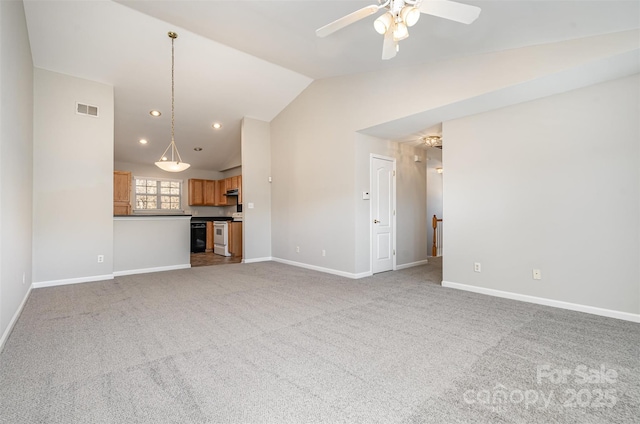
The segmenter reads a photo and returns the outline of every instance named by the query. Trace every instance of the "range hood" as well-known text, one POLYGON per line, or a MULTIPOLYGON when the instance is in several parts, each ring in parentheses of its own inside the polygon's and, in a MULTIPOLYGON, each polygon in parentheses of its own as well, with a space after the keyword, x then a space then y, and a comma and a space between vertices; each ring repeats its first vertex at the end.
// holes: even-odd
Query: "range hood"
POLYGON ((239 194, 239 190, 237 189, 230 189, 232 190, 227 190, 226 195, 229 196, 238 196, 239 194))

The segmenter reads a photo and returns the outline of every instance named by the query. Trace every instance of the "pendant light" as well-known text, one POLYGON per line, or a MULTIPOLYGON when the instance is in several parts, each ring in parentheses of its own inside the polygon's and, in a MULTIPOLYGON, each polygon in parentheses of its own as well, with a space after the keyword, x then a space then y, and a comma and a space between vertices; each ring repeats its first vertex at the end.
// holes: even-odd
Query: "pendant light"
POLYGON ((183 162, 181 158, 174 140, 174 42, 178 35, 174 32, 168 32, 168 35, 171 39, 172 46, 171 69, 171 141, 169 145, 162 155, 159 161, 155 162, 155 165, 164 170, 170 172, 180 172, 189 168, 190 164, 183 162), (170 158, 167 154, 169 150, 171 150, 170 158))

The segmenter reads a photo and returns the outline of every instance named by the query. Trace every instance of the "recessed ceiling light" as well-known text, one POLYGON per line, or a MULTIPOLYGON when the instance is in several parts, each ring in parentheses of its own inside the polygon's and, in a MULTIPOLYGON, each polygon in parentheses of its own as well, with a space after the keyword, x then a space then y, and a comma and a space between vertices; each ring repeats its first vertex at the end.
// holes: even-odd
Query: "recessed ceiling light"
POLYGON ((146 144, 149 142, 145 139, 140 139, 139 142, 141 144, 146 144))
POLYGON ((152 116, 157 117, 161 116, 161 112, 157 110, 152 110, 149 112, 152 116))
POLYGON ((196 147, 195 146, 194 151, 198 151, 198 152, 203 150, 202 147, 196 147))
POLYGON ((219 123, 215 123, 211 126, 215 129, 219 129, 223 126, 219 123))

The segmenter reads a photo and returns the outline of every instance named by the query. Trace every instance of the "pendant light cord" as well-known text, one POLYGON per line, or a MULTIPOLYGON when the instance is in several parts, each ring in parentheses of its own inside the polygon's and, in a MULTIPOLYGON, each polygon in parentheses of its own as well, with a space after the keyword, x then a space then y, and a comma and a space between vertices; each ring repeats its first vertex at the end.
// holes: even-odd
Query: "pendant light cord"
POLYGON ((171 72, 171 97, 172 101, 171 106, 171 111, 172 115, 171 122, 171 140, 175 145, 174 138, 174 110, 175 106, 174 93, 175 92, 174 85, 174 44, 175 38, 172 37, 172 49, 171 72))
POLYGON ((182 162, 180 155, 175 144, 174 134, 175 120, 175 80, 174 76, 175 60, 175 53, 174 42, 177 37, 177 33, 170 32, 169 35, 172 40, 171 67, 171 128, 171 134, 172 156, 172 162, 174 159, 174 152, 177 157, 177 161, 178 163, 182 162))
POLYGON ((171 140, 169 145, 160 158, 160 160, 155 163, 158 167, 166 171, 173 172, 180 172, 190 167, 190 164, 183 162, 175 142, 175 61, 175 40, 178 36, 178 34, 174 32, 168 32, 168 35, 171 40, 171 140), (171 161, 167 160, 167 152, 171 149, 171 161))

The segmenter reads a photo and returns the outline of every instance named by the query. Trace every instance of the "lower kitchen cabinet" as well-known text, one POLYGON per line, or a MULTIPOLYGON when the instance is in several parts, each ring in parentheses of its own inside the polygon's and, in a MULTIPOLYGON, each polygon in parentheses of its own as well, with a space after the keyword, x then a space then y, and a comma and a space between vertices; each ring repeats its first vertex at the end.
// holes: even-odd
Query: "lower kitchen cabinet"
POLYGON ((213 222, 209 220, 206 224, 206 236, 205 251, 208 252, 212 252, 214 247, 214 235, 213 222))
POLYGON ((229 240, 228 238, 229 246, 229 251, 232 256, 242 256, 243 252, 242 239, 242 222, 236 221, 231 221, 229 224, 229 240))

